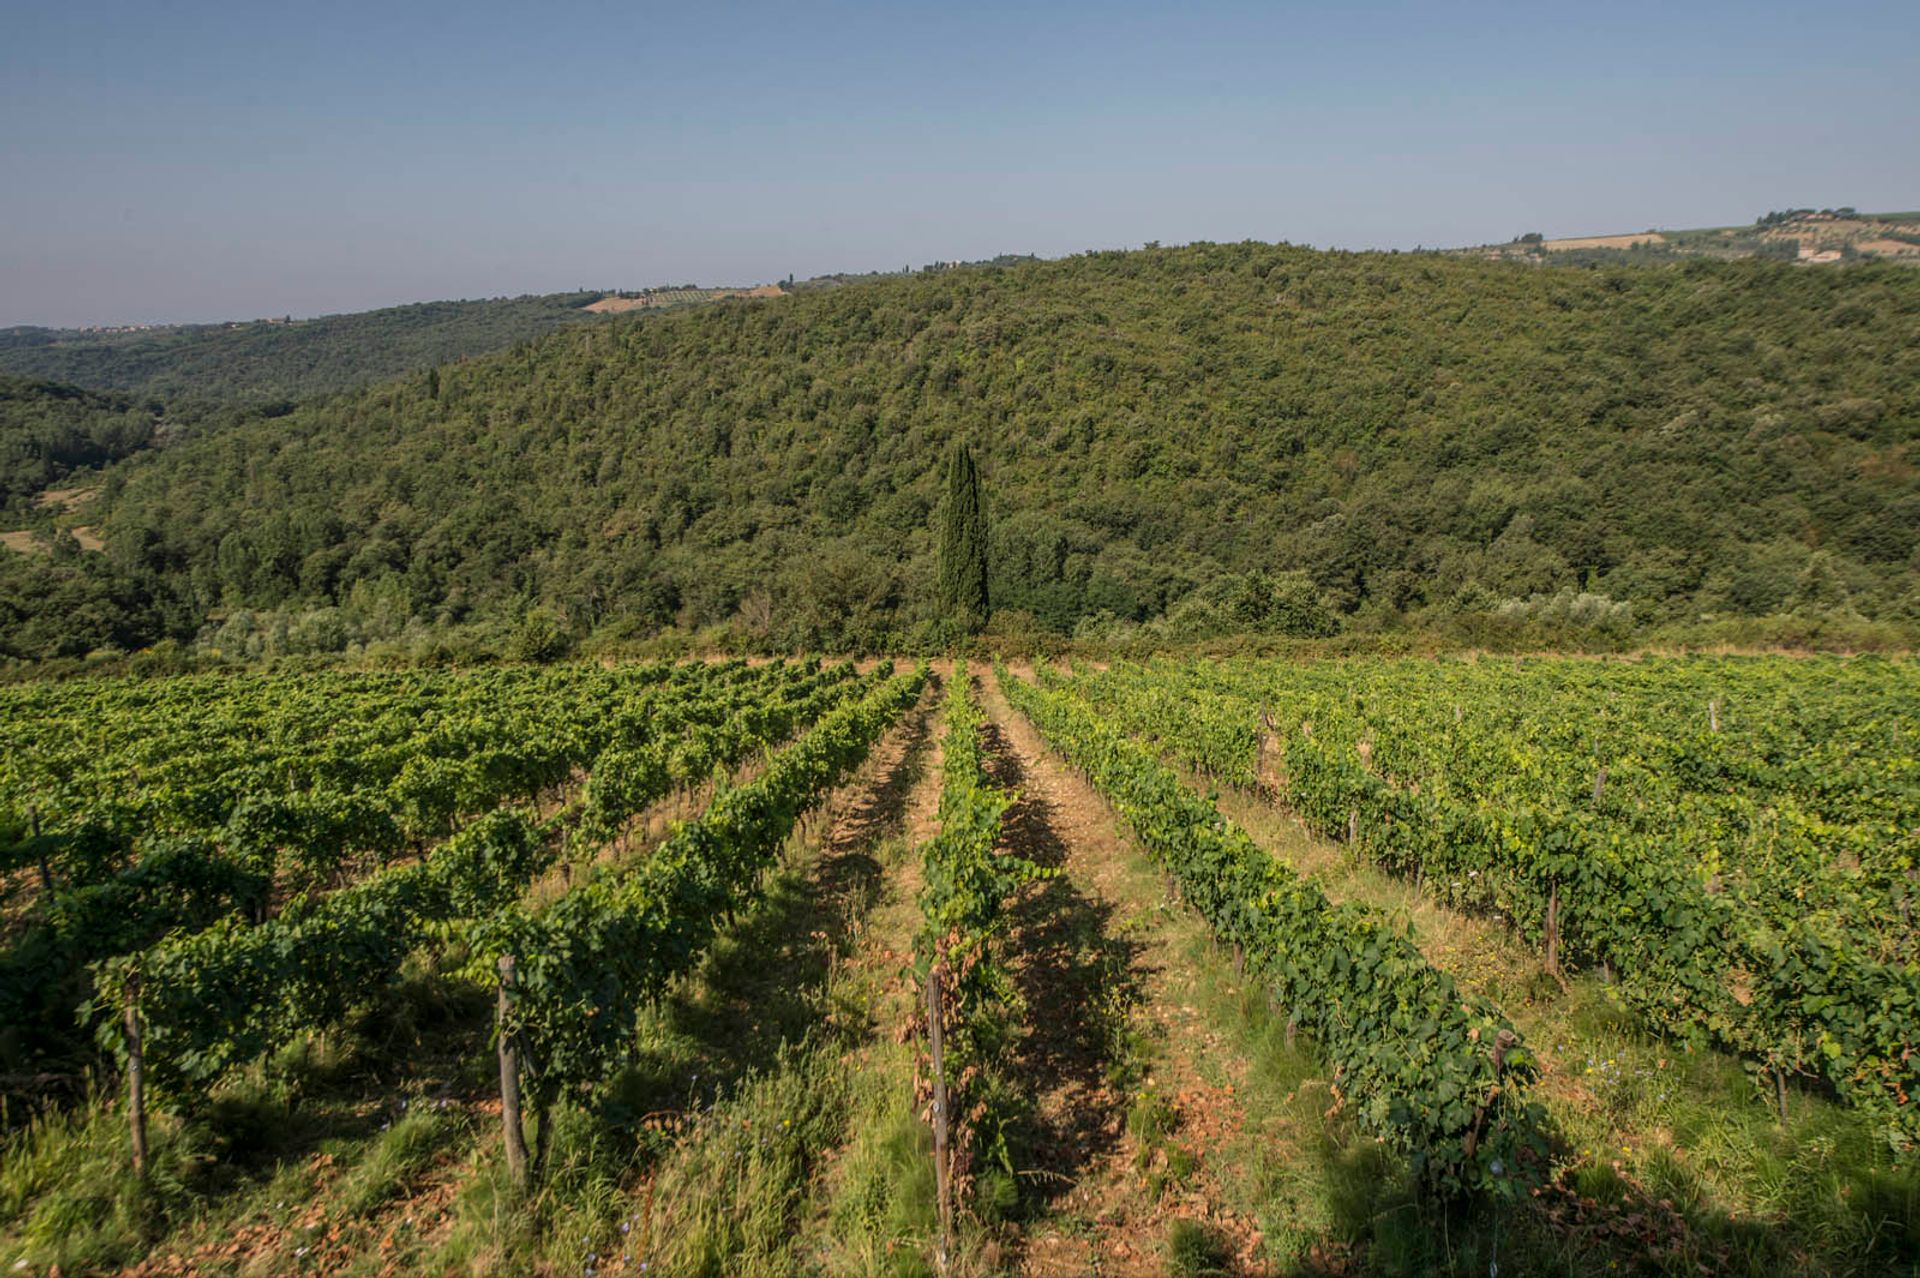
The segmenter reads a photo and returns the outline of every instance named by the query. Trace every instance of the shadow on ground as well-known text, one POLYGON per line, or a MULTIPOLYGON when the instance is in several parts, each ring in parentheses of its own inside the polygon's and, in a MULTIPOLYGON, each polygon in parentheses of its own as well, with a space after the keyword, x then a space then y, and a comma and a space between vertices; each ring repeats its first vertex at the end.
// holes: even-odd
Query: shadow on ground
MULTIPOLYGON (((1011 909, 1007 953, 1015 985, 1026 1005, 1026 1033, 1014 1047, 1012 1072, 1036 1103, 1016 1130, 1024 1206, 1031 1213, 1042 1213, 1117 1149, 1125 1131, 1124 1091, 1113 1086, 1112 1072, 1124 1065, 1120 1043, 1142 980, 1139 943, 1114 934, 1114 906, 1086 894, 1065 874, 1034 884, 1011 909)), ((1057 827, 1054 805, 1032 789, 1014 748, 997 722, 984 727, 985 769, 992 783, 1019 793, 1003 822, 1001 849, 1049 868, 1064 867, 1069 853, 1057 827)))

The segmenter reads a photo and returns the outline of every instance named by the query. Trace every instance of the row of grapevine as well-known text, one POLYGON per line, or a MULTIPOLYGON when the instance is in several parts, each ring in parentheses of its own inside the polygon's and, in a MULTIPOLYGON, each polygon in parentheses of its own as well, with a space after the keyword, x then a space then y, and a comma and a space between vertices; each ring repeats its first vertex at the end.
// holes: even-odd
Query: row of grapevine
POLYGON ((1442 885, 1444 895, 1460 903, 1492 905, 1527 936, 1553 948, 1553 962, 1606 964, 1615 975, 1617 992, 1649 1022, 1683 1034, 1702 1036, 1775 1074, 1823 1076, 1845 1099, 1876 1114, 1896 1147, 1920 1138, 1920 1108, 1908 1102, 1920 1089, 1920 964, 1876 957, 1878 937, 1844 915, 1805 910, 1796 894, 1733 896, 1702 875, 1694 838, 1703 830, 1676 813, 1673 827, 1622 829, 1600 812, 1520 802, 1458 800, 1436 791, 1395 784, 1327 744, 1301 739, 1286 746, 1289 792, 1295 807, 1322 833, 1348 831, 1389 870, 1442 885))
MULTIPOLYGON (((355 795, 311 790, 244 798, 217 836, 142 837, 137 860, 96 882, 44 892, 33 917, 0 958, 0 1012, 17 1031, 9 1050, 25 1061, 61 1059, 85 1045, 71 1010, 88 995, 88 966, 144 947, 173 931, 193 932, 231 915, 230 927, 266 922, 278 899, 312 897, 328 882, 290 871, 287 862, 310 863, 315 857, 305 841, 319 837, 313 825, 290 819, 269 823, 262 812, 296 803, 312 814, 316 793, 337 804, 355 795), (289 848, 289 855, 260 854, 234 833, 242 825, 258 835, 271 828, 270 848, 289 848)), ((741 667, 688 667, 616 706, 617 728, 597 726, 586 739, 611 741, 600 758, 629 759, 636 749, 654 749, 663 762, 661 786, 689 785, 790 733, 794 724, 809 721, 846 692, 852 667, 770 666, 750 673, 741 667), (657 736, 653 747, 633 745, 657 736)), ((406 765, 402 775, 417 776, 436 768, 444 777, 478 769, 480 783, 445 787, 446 825, 457 824, 452 813, 484 810, 531 794, 497 763, 502 750, 485 760, 428 758, 406 765)), ((529 755, 552 750, 551 742, 526 741, 529 755)), ((562 757, 571 771, 576 744, 562 757)))
POLYGON ((1536 1169, 1542 1154, 1538 1106, 1524 1095, 1537 1070, 1518 1033, 1489 1003, 1462 995, 1449 976, 1431 967, 1410 940, 1373 909, 1330 902, 1318 888, 1296 876, 1185 786, 1152 752, 1114 728, 1074 696, 1001 674, 1001 682, 1014 706, 1108 799, 1222 941, 1232 944, 1252 977, 1266 985, 1292 1022, 1312 1034, 1335 1071, 1335 1087, 1365 1126, 1408 1155, 1417 1171, 1438 1188, 1514 1190, 1522 1157, 1536 1169))
POLYGON ((525 1167, 517 1098, 524 1095, 537 1116, 570 1090, 603 1080, 633 1052, 635 1016, 699 961, 728 917, 754 898, 801 815, 818 803, 865 759, 871 747, 919 696, 928 676, 925 668, 907 675, 880 674, 866 695, 827 714, 794 743, 775 755, 759 778, 717 794, 702 816, 681 826, 651 855, 631 866, 604 871, 544 909, 525 907, 498 911, 469 930, 478 964, 501 971, 502 1082, 509 1158, 519 1179, 538 1171, 525 1167))
POLYGON ((843 776, 856 741, 860 755, 919 682, 880 672, 855 680, 845 666, 789 681, 783 695, 740 710, 729 720, 740 738, 676 757, 675 767, 714 766, 779 739, 818 712, 827 712, 807 734, 774 757, 766 777, 721 795, 699 821, 680 827, 656 855, 628 874, 608 870, 543 914, 523 904, 524 889, 555 857, 580 810, 579 804, 542 821, 528 810, 498 810, 465 827, 422 862, 390 867, 336 892, 298 898, 273 919, 251 926, 229 916, 198 932, 177 934, 143 951, 98 964, 90 1015, 99 1041, 124 1062, 134 1117, 136 1169, 143 1168, 146 1095, 153 1089, 170 1105, 195 1108, 222 1076, 294 1039, 326 1027, 395 979, 407 955, 428 942, 485 941, 553 923, 611 882, 659 882, 667 865, 693 871, 678 884, 684 906, 687 885, 716 863, 687 855, 690 850, 720 851, 745 832, 738 823, 761 796, 778 806, 793 802, 794 786, 843 776))
MULTIPOLYGON (((484 918, 512 903, 531 878, 550 863, 565 813, 542 826, 525 811, 498 811, 464 829, 422 862, 392 868, 317 899, 299 898, 272 920, 251 927, 230 916, 202 931, 176 935, 132 957, 103 963, 97 985, 100 1010, 115 1012, 127 1002, 129 977, 142 983, 137 1005, 144 1024, 149 1077, 161 1088, 189 1100, 228 1069, 257 1058, 289 1038, 336 1022, 350 1005, 393 980, 406 956, 446 923, 484 918)), ((850 690, 839 670, 797 699, 761 702, 730 744, 715 749, 732 759, 787 736, 793 726, 850 690)), ((125 1057, 125 1027, 111 1016, 100 1015, 106 1044, 125 1057)))
POLYGON ((1278 736, 1275 763, 1291 805, 1321 834, 1354 840, 1371 857, 1448 903, 1497 914, 1546 951, 1548 966, 1606 965, 1619 995, 1651 1025, 1736 1052, 1783 1097, 1789 1077, 1812 1077, 1875 1117, 1896 1149, 1920 1135, 1920 959, 1910 918, 1916 827, 1903 830, 1885 815, 1914 821, 1910 725, 1893 727, 1902 697, 1913 703, 1911 673, 1871 667, 1873 678, 1832 696, 1798 728, 1785 710, 1759 725, 1743 708, 1749 699, 1770 703, 1775 680, 1804 693, 1807 670, 1745 665, 1710 667, 1711 684, 1690 667, 1621 670, 1611 697, 1556 701, 1555 689, 1608 687, 1613 668, 1580 663, 1576 677, 1551 666, 1477 670, 1397 662, 1371 679, 1366 667, 1118 671, 1073 683, 1081 694, 1146 731, 1183 758, 1196 754, 1194 722, 1158 718, 1168 695, 1237 706, 1243 725, 1270 707, 1278 736), (1861 819, 1847 822, 1841 795, 1821 789, 1816 812, 1797 805, 1807 786, 1782 750, 1821 732, 1835 734, 1816 751, 1860 780, 1861 819))
POLYGON ((228 917, 201 931, 176 936, 135 955, 108 961, 98 968, 93 1015, 103 1043, 124 1062, 130 1044, 123 1009, 132 1004, 143 1027, 146 1076, 166 1097, 191 1107, 219 1077, 302 1035, 338 1022, 348 1009, 394 979, 407 955, 455 920, 486 916, 512 903, 553 857, 551 833, 524 810, 502 810, 473 823, 422 862, 396 866, 305 905, 298 903, 267 923, 249 926, 228 917))
POLYGON ((325 882, 354 854, 383 858, 451 831, 462 818, 505 802, 530 802, 613 745, 631 745, 690 722, 717 723, 740 704, 737 699, 800 675, 788 666, 749 672, 744 664, 558 678, 543 672, 489 672, 443 688, 433 699, 390 688, 385 702, 356 687, 282 688, 279 681, 199 686, 202 701, 162 698, 160 707, 130 711, 97 690, 75 699, 107 720, 89 735, 55 696, 46 719, 31 728, 11 720, 0 806, 31 832, 10 853, 17 859, 54 859, 67 886, 83 886, 111 873, 153 839, 200 838, 264 873, 288 871, 304 883, 325 882), (165 743, 168 753, 151 758, 155 742, 165 743), (145 735, 125 736, 129 724, 145 735))
POLYGON ((993 1092, 1007 1021, 1017 1012, 1020 1000, 996 951, 995 940, 1007 924, 1005 907, 1022 885, 1054 874, 1021 856, 997 850, 1003 817, 1015 796, 989 783, 983 768, 981 735, 985 720, 972 695, 968 674, 962 665, 950 680, 945 703, 942 785, 937 815, 941 830, 921 848, 924 885, 919 897, 922 922, 915 939, 916 971, 927 996, 924 1015, 929 1054, 928 1101, 935 1133, 936 1180, 943 1228, 950 1230, 952 1208, 966 1200, 978 1165, 1012 1171, 1004 1124, 1010 1115, 993 1092))
POLYGON ((813 677, 793 682, 772 698, 753 688, 726 720, 712 723, 696 715, 683 715, 673 728, 656 720, 650 740, 612 744, 595 759, 581 796, 581 815, 574 837, 583 847, 611 842, 627 818, 663 798, 675 788, 687 786, 713 774, 716 769, 733 768, 755 748, 786 738, 796 725, 811 723, 847 695, 854 667, 844 662, 813 677))

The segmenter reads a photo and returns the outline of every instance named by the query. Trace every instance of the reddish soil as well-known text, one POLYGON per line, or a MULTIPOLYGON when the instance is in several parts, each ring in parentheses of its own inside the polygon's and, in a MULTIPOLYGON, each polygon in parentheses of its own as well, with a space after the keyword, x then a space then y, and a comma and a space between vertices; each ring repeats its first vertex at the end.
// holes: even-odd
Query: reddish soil
POLYGON ((1005 822, 1005 848, 1062 872, 1038 886, 1018 905, 1008 945, 1010 966, 1028 1007, 1015 1069, 1034 1095, 1029 1196, 1039 1213, 1010 1243, 1014 1272, 1025 1275, 1160 1275, 1166 1273, 1165 1242, 1175 1219, 1199 1220, 1227 1239, 1237 1255, 1236 1274, 1261 1274, 1254 1222, 1223 1210, 1206 1157, 1242 1125, 1232 1081, 1217 1086, 1202 1079, 1195 1050, 1216 1045, 1201 1015, 1185 1003, 1176 980, 1183 961, 1159 885, 1117 826, 1115 814, 1086 782, 1050 751, 989 680, 982 700, 990 716, 988 768, 995 781, 1020 793, 1005 822), (1171 1102, 1172 1129, 1146 1157, 1126 1118, 1145 1088, 1171 1102), (1114 1035, 1115 1016, 1151 1045, 1144 1054, 1145 1077, 1132 1082, 1114 1035), (1175 1147, 1198 1157, 1194 1172, 1155 1195, 1147 1181, 1175 1147))

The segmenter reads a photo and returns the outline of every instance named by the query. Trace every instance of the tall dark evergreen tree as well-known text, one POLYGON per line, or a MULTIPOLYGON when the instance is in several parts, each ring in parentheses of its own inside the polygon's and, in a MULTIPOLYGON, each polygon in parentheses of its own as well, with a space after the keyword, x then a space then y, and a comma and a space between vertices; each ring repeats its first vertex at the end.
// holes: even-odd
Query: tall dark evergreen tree
POLYGON ((988 529, 980 496, 977 470, 968 445, 961 443, 955 446, 949 460, 947 494, 940 543, 939 584, 942 602, 949 616, 970 633, 983 627, 989 615, 988 572, 988 529))

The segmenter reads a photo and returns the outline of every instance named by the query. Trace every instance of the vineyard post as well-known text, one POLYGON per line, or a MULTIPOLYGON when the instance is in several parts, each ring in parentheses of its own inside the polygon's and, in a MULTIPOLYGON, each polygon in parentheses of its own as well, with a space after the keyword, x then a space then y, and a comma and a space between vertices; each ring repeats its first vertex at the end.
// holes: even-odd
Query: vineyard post
POLYGON ((1265 787, 1268 773, 1268 758, 1270 750, 1278 743, 1279 729, 1269 710, 1263 706, 1260 712, 1260 722, 1262 730, 1259 735, 1255 774, 1255 789, 1265 787))
MULTIPOLYGON (((1519 1043, 1517 1035, 1509 1029, 1502 1028, 1495 1036, 1489 1055, 1494 1077, 1496 1093, 1504 1074, 1506 1053, 1519 1043)), ((1470 1161, 1475 1155, 1483 1128, 1490 1097, 1481 1100, 1476 1108, 1464 1142, 1465 1155, 1470 1161)))
POLYGON ((1717 698, 1709 701, 1709 712, 1710 730, 1716 733, 1720 731, 1718 712, 1719 702, 1717 698))
POLYGON ((127 1067, 128 1108, 132 1161, 136 1177, 145 1180, 148 1168, 142 1029, 138 1006, 141 983, 140 973, 136 965, 127 975, 124 1023, 128 1057, 127 1067))
POLYGON ((941 1235, 938 1254, 939 1270, 945 1273, 950 1255, 952 1211, 949 1154, 950 1122, 948 1099, 943 1067, 943 1029, 942 968, 937 960, 930 968, 927 983, 927 1006, 930 1054, 932 1063, 933 1110, 932 1119, 937 1199, 941 1235))
POLYGON ((44 845, 41 841, 41 825, 37 805, 30 805, 28 809, 31 835, 34 843, 38 861, 38 871, 43 892, 49 895, 53 894, 54 884, 44 845))
POLYGON ((1608 775, 1608 771, 1605 765, 1600 765, 1595 776, 1592 794, 1593 803, 1597 804, 1601 802, 1608 775))
POLYGON ((510 1031, 510 1003, 515 971, 515 961, 512 955, 504 955, 498 960, 499 984, 497 1012, 497 1031, 504 1139, 510 1180, 523 1193, 530 1187, 529 1161, 523 1121, 517 1037, 510 1031))
POLYGON ((1557 879, 1550 881, 1545 923, 1545 945, 1544 966, 1550 976, 1560 977, 1559 954, 1559 883, 1557 879))

